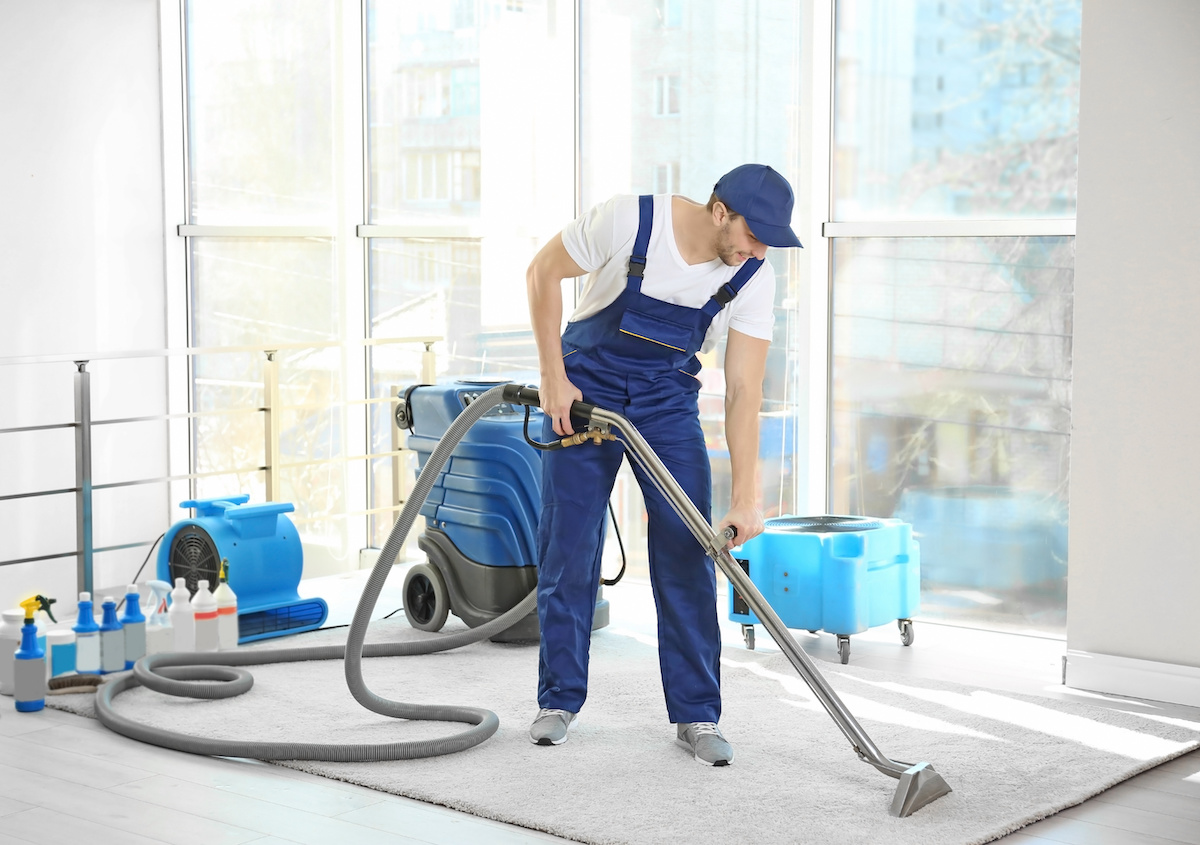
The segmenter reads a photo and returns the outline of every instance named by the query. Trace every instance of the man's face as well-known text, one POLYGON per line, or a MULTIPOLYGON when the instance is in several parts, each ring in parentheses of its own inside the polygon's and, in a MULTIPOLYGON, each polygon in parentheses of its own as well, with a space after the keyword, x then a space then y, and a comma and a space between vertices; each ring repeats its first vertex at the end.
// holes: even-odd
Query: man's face
POLYGON ((719 258, 728 266, 738 266, 751 258, 764 259, 768 247, 756 239, 749 229, 744 218, 740 216, 734 219, 727 218, 719 231, 717 249, 719 258))

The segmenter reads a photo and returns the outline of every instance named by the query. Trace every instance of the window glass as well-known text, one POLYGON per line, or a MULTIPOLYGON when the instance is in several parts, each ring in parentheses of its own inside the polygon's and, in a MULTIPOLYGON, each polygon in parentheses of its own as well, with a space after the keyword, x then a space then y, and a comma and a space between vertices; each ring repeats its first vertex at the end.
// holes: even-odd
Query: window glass
POLYGON ((336 219, 333 142, 335 130, 333 89, 335 50, 334 4, 328 0, 206 0, 186 3, 189 221, 196 224, 326 224, 336 219))
MULTIPOLYGON (((438 379, 464 376, 535 382, 537 367, 525 294, 525 270, 537 249, 569 219, 574 205, 574 35, 571 0, 477 4, 468 0, 431 0, 417 9, 408 0, 373 0, 367 3, 368 222, 398 230, 370 240, 368 264, 370 331, 374 338, 421 335, 442 337, 435 347, 438 379)), ((371 395, 380 399, 420 380, 420 350, 378 346, 371 349, 371 395)), ((372 508, 392 502, 394 463, 390 459, 376 461, 371 475, 372 508)), ((376 405, 371 419, 370 440, 375 451, 390 450, 394 427, 384 405, 376 405)), ((390 514, 374 516, 370 537, 381 544, 393 522, 390 514)))
POLYGON ((1058 634, 1065 633, 1073 259, 1073 238, 915 238, 907 239, 837 239, 834 248, 831 493, 833 512, 899 518, 911 524, 920 546, 922 577, 921 616, 1058 634))
POLYGON ((836 7, 836 49, 833 172, 835 221, 965 218, 1068 217, 1075 215, 1081 0, 996 0, 990 3, 961 0, 838 0, 836 7))
POLYGON ((536 221, 547 213, 544 202, 570 204, 573 139, 573 87, 570 73, 573 32, 559 23, 562 0, 520 4, 475 4, 452 0, 430 0, 419 10, 404 0, 373 0, 366 5, 367 31, 369 222, 379 224, 450 225, 463 227, 480 221, 492 233, 512 228, 512 221, 536 221), (483 173, 488 162, 494 162, 485 191, 483 173))
MULTIPOLYGON (((282 344, 327 343, 338 339, 342 315, 334 279, 334 246, 330 239, 193 238, 190 261, 193 284, 193 345, 200 347, 239 347, 275 342, 282 344)), ((338 349, 281 350, 274 357, 279 364, 281 449, 283 464, 302 464, 280 469, 277 500, 295 503, 295 516, 306 544, 323 544, 337 557, 344 556, 344 524, 345 466, 328 460, 345 455, 343 388, 345 377, 343 358, 338 349)), ((197 473, 224 472, 265 465, 263 405, 265 401, 263 367, 267 357, 262 351, 203 354, 194 358, 193 408, 214 412, 197 418, 194 429, 197 473)), ((264 473, 256 472, 197 479, 197 493, 200 497, 250 493, 253 501, 264 501, 264 473)))
MULTIPOLYGON (((734 167, 751 161, 769 164, 789 178, 796 189, 801 166, 795 121, 801 105, 801 4, 789 0, 702 0, 692 3, 657 0, 591 0, 581 5, 580 107, 582 208, 586 209, 619 193, 676 192, 705 203, 717 178, 734 167)), ((799 356, 789 354, 808 340, 789 330, 795 324, 792 307, 802 284, 795 250, 771 250, 768 254, 777 275, 776 337, 771 348, 761 427, 762 506, 767 515, 793 512, 795 497, 794 432, 800 405, 790 387, 799 356)), ((728 452, 723 435, 724 344, 703 358, 701 412, 713 469, 715 519, 728 507, 730 490, 728 452)), ((623 469, 612 497, 632 573, 647 575, 644 546, 645 514, 641 494, 627 469, 623 469)))

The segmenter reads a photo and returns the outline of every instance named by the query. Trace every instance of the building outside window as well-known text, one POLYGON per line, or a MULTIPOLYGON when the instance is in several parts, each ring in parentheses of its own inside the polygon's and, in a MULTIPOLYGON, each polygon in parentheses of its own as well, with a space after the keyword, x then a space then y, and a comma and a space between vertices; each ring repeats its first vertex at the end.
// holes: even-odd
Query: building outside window
POLYGON ((679 74, 666 74, 655 77, 655 116, 671 116, 680 114, 680 103, 681 81, 679 74))

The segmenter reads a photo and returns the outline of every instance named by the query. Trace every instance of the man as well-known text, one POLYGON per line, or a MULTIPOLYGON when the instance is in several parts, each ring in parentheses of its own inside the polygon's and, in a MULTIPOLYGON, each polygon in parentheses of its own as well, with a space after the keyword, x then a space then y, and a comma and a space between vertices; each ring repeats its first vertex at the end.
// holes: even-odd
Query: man
MULTIPOLYGON (((732 474, 731 506, 717 527, 733 526, 742 542, 764 530, 756 494, 759 415, 766 358, 773 325, 774 272, 764 259, 768 246, 801 247, 790 225, 794 197, 786 179, 766 165, 745 164, 722 176, 706 206, 681 196, 616 196, 580 217, 539 250, 526 273, 531 319, 539 356, 541 405, 545 415, 543 439, 575 433, 569 407, 576 399, 622 414, 638 429, 702 514, 711 513, 711 473, 698 411, 700 352, 710 350, 727 330, 725 424, 732 474), (570 323, 560 339, 563 279, 591 273, 570 323)), ((562 744, 586 697, 589 644, 600 571, 605 508, 623 453, 622 444, 610 441, 543 453, 542 511, 538 533, 539 713, 530 729, 531 741, 542 746, 562 744)), ((719 679, 720 634, 716 609, 715 570, 706 553, 641 468, 633 464, 647 507, 650 576, 657 609, 660 665, 669 718, 676 725, 677 741, 705 765, 728 766, 734 753, 717 726, 721 707, 719 679)))

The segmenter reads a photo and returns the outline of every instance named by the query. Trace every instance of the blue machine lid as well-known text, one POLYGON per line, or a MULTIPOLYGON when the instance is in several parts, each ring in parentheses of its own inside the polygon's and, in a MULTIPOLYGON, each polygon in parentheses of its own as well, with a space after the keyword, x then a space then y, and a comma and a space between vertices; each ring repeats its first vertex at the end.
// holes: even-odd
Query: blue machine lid
POLYGON ((886 523, 882 520, 859 516, 817 515, 819 516, 783 516, 770 518, 765 521, 766 530, 779 533, 831 533, 873 530, 884 527, 886 523))

